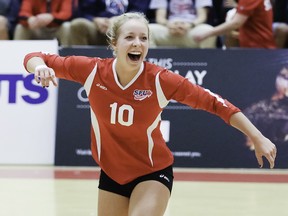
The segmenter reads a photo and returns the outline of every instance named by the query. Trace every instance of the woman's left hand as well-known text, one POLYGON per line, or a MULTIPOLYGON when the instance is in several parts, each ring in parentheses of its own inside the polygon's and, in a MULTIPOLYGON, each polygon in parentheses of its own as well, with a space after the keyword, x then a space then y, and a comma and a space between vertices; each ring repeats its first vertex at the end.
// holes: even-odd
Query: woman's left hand
POLYGON ((263 157, 264 157, 268 160, 271 169, 274 168, 276 155, 277 153, 277 149, 275 145, 267 138, 263 136, 259 139, 253 140, 253 142, 255 149, 255 155, 259 164, 260 168, 264 167, 263 166, 263 157))

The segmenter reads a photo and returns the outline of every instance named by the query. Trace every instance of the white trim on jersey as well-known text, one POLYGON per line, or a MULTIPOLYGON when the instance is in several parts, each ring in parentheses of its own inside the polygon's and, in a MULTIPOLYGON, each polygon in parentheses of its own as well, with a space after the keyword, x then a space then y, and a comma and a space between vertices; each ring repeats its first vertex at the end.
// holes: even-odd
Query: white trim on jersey
POLYGON ((116 58, 113 62, 112 68, 115 81, 119 87, 123 90, 127 89, 130 86, 134 83, 136 79, 140 76, 143 71, 144 67, 144 63, 142 61, 141 66, 139 70, 135 76, 133 78, 127 85, 123 87, 120 83, 118 79, 117 73, 116 70, 116 64, 117 60, 116 58))
POLYGON ((87 78, 84 84, 85 92, 86 90, 87 97, 89 96, 92 84, 97 71, 97 63, 87 78))
POLYGON ((225 100, 218 95, 212 92, 208 89, 204 89, 206 88, 203 89, 218 100, 216 101, 218 101, 224 105, 222 106, 228 107, 225 102, 225 100))
POLYGON ((157 97, 160 108, 164 108, 169 102, 166 98, 161 87, 160 80, 159 81, 160 72, 158 72, 156 76, 155 82, 156 90, 157 97))
POLYGON ((100 162, 101 150, 101 139, 99 125, 97 118, 95 114, 90 107, 91 118, 91 122, 92 122, 93 129, 95 136, 97 145, 98 159, 100 162))
MULTIPOLYGON (((152 156, 152 152, 154 147, 154 142, 152 138, 152 132, 154 131, 158 124, 161 120, 161 116, 162 112, 161 111, 153 123, 149 126, 147 130, 148 146, 148 154, 152 167, 154 164, 152 156)), ((166 98, 161 87, 160 80, 159 81, 160 72, 158 72, 155 79, 156 92, 158 101, 160 108, 164 108, 169 102, 166 98)))
POLYGON ((160 112, 160 113, 155 120, 151 125, 152 126, 149 126, 147 130, 148 146, 148 154, 152 167, 154 166, 152 155, 152 153, 154 146, 154 142, 151 135, 154 130, 157 126, 159 122, 161 119, 161 113, 163 112, 160 112))
MULTIPOLYGON (((91 107, 90 106, 91 120, 92 124, 94 133, 95 135, 97 145, 98 157, 98 158, 100 162, 101 148, 101 141, 99 125, 97 118, 91 107)), ((90 92, 93 82, 94 79, 97 71, 97 63, 87 78, 84 84, 84 86, 86 93, 87 97, 89 96, 90 92)))

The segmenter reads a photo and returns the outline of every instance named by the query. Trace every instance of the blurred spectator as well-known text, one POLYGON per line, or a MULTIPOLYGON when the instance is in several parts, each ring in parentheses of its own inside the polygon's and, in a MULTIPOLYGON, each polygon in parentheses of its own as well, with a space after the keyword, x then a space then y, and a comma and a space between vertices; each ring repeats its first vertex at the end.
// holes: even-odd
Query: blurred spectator
POLYGON ((106 40, 107 40, 106 34, 108 27, 113 19, 113 17, 120 15, 124 13, 133 11, 142 12, 146 14, 149 8, 150 0, 83 0, 79 2, 78 8, 79 18, 72 19, 71 26, 71 45, 108 45, 106 40))
POLYGON ((212 8, 212 0, 181 0, 183 1, 175 0, 151 0, 150 9, 156 9, 156 23, 149 24, 151 35, 150 43, 151 47, 166 46, 178 47, 201 48, 216 48, 216 37, 211 37, 199 42, 194 41, 193 35, 198 32, 204 32, 213 28, 212 26, 207 24, 209 13, 209 9, 212 8))
POLYGON ((13 38, 14 31, 17 20, 18 15, 20 6, 20 0, 0 0, 0 40, 8 40, 13 38))
POLYGON ((214 18, 213 23, 214 25, 218 25, 225 22, 226 18, 226 15, 228 11, 232 9, 237 7, 237 1, 235 0, 213 0, 213 16, 214 18))
POLYGON ((14 35, 14 40, 22 40, 45 39, 52 39, 57 38, 61 46, 62 45, 69 45, 69 27, 70 25, 68 21, 72 18, 72 0, 22 0, 22 3, 19 14, 19 24, 17 24, 14 35))
MULTIPOLYGON (((212 26, 216 26, 225 22, 227 18, 227 13, 231 14, 231 11, 237 7, 237 0, 212 0, 213 4, 213 7, 210 13, 210 23, 212 26)), ((231 35, 229 34, 231 33, 226 33, 229 35, 218 36, 217 39, 217 47, 220 48, 234 46, 239 46, 238 42, 238 38, 234 39, 234 33, 238 33, 233 31, 231 35)))
MULTIPOLYGON (((239 47, 239 29, 235 29, 231 31, 224 34, 224 37, 222 37, 222 42, 223 48, 239 47)), ((228 22, 232 20, 235 15, 237 11, 237 1, 231 0, 224 0, 223 2, 223 6, 225 14, 225 22, 228 22)))
POLYGON ((273 33, 272 27, 273 17, 273 13, 272 6, 270 0, 239 0, 236 13, 231 20, 221 24, 208 31, 201 33, 197 34, 194 39, 200 42, 212 36, 221 35, 233 31, 231 30, 239 29, 239 41, 240 47, 261 48, 276 48, 273 33))
POLYGON ((273 0, 274 16, 273 28, 276 45, 279 48, 288 48, 288 40, 287 42, 288 34, 288 1, 286 0, 273 0))

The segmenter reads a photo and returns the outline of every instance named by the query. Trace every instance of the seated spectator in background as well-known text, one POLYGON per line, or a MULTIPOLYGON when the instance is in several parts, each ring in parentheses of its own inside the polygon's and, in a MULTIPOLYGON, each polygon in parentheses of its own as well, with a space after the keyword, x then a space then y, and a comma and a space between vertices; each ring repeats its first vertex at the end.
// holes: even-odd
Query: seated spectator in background
POLYGON ((222 35, 236 29, 239 29, 239 43, 240 47, 247 48, 276 48, 273 33, 272 27, 273 17, 273 13, 272 6, 270 0, 239 0, 236 13, 230 21, 221 24, 208 31, 202 33, 200 32, 193 38, 197 41, 200 42, 212 36, 222 35))
POLYGON ((84 0, 79 1, 78 10, 79 17, 72 20, 71 25, 71 45, 108 45, 107 40, 106 33, 111 22, 113 18, 126 12, 143 12, 145 15, 149 8, 150 0, 84 0))
MULTIPOLYGON (((222 38, 223 49, 224 48, 239 47, 239 29, 235 29, 231 31, 226 33, 222 38)), ((230 22, 233 18, 235 15, 237 11, 237 1, 231 0, 224 0, 223 3, 223 7, 225 12, 226 10, 225 22, 230 22)))
POLYGON ((68 21, 72 18, 72 0, 49 0, 45 1, 41 0, 22 0, 22 3, 19 14, 19 24, 17 24, 14 35, 14 40, 25 40, 48 39, 52 39, 57 38, 61 46, 62 45, 69 45, 69 27, 70 25, 68 21))
POLYGON ((20 0, 0 0, 0 40, 8 40, 13 38, 14 30, 16 24, 20 6, 20 0))
POLYGON ((274 16, 274 20, 273 25, 274 36, 277 48, 288 48, 288 39, 287 41, 288 35, 288 1, 286 0, 273 0, 274 16))
POLYGON ((175 0, 151 0, 150 9, 156 9, 156 22, 149 25, 150 30, 151 34, 150 45, 152 47, 166 46, 171 47, 203 48, 216 48, 216 37, 211 37, 204 40, 200 42, 196 42, 193 38, 193 35, 198 32, 205 32, 213 28, 212 26, 207 24, 209 8, 213 7, 212 6, 212 0, 181 0, 183 1, 175 0))

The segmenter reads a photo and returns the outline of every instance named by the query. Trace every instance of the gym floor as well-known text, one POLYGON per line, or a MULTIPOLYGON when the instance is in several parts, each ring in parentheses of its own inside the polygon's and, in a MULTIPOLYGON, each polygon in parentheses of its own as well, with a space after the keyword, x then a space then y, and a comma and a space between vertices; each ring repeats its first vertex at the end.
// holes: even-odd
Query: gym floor
MULTIPOLYGON (((165 216, 272 216, 288 216, 288 170, 275 169, 271 170, 267 169, 190 169, 174 168, 175 179, 172 194, 165 216)), ((44 166, 0 166, 0 216, 97 216, 97 196, 99 171, 99 167, 66 167, 44 166)))

